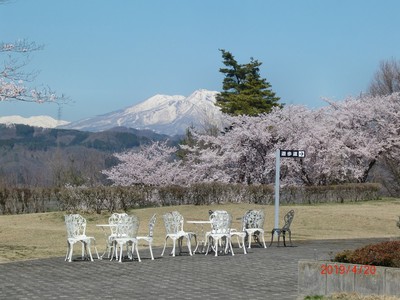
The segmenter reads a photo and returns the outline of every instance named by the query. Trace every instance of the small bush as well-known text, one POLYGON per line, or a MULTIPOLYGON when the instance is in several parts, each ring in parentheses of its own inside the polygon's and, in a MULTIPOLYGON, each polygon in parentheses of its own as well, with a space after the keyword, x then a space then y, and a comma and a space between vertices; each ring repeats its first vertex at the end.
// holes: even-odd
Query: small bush
POLYGON ((390 267, 400 267, 400 241, 388 241, 375 244, 368 245, 364 247, 353 250, 347 250, 340 252, 335 255, 334 261, 337 262, 359 264, 366 265, 370 265, 390 267))

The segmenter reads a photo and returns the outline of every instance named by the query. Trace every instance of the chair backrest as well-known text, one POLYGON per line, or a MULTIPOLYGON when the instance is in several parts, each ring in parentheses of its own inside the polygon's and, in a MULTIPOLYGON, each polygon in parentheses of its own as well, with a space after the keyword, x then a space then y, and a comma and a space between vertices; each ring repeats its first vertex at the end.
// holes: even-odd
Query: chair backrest
POLYGON ((153 215, 149 221, 149 233, 148 235, 149 237, 153 237, 154 230, 156 219, 156 214, 153 214, 153 215))
POLYGON ((118 223, 116 227, 116 237, 126 237, 133 238, 137 236, 138 229, 139 227, 139 219, 134 215, 128 215, 121 218, 121 222, 118 223))
POLYGON ((265 220, 265 215, 263 210, 248 210, 243 217, 242 221, 243 229, 250 229, 258 228, 263 229, 265 220))
POLYGON ((210 215, 211 226, 212 228, 211 232, 213 233, 217 233, 224 234, 230 233, 231 229, 231 224, 232 220, 231 216, 227 211, 217 210, 210 215))
POLYGON ((165 214, 163 216, 164 223, 167 235, 168 234, 174 234, 183 231, 183 225, 184 219, 182 215, 178 212, 177 211, 173 211, 165 214))
MULTIPOLYGON (((113 213, 109 218, 109 224, 112 225, 117 225, 121 223, 122 223, 124 218, 128 217, 128 214, 124 213, 113 213)), ((117 226, 112 226, 110 227, 111 233, 111 235, 116 235, 117 233, 117 226)))
POLYGON ((65 225, 66 223, 67 234, 68 238, 74 238, 78 236, 85 236, 86 226, 87 223, 85 218, 84 218, 79 214, 71 214, 69 215, 65 215, 65 225))
POLYGON ((284 217, 284 221, 285 223, 283 227, 281 228, 285 230, 290 229, 290 226, 292 222, 294 217, 294 212, 295 214, 294 210, 290 210, 284 217))

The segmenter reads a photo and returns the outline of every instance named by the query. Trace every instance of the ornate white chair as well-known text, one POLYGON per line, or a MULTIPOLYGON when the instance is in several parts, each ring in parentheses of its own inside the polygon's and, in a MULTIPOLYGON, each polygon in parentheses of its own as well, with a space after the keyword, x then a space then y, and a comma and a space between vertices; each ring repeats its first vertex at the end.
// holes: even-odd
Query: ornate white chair
POLYGON ((114 251, 116 255, 119 247, 119 253, 115 258, 119 258, 119 262, 122 262, 123 246, 126 245, 127 247, 127 252, 129 258, 133 259, 133 252, 136 250, 137 257, 139 262, 141 261, 137 245, 137 234, 139 225, 139 221, 137 217, 133 215, 123 217, 121 222, 117 224, 116 236, 112 240, 114 245, 113 248, 113 252, 111 256, 111 261, 114 256, 114 251), (131 250, 128 250, 129 248, 128 246, 131 246, 131 250))
POLYGON ((177 211, 173 211, 163 215, 163 218, 166 231, 166 235, 164 245, 161 255, 162 257, 165 251, 168 238, 170 238, 173 242, 172 256, 175 256, 176 252, 176 242, 178 241, 179 248, 181 248, 181 243, 183 238, 187 239, 187 244, 188 250, 190 255, 192 255, 191 246, 191 238, 194 237, 197 246, 197 238, 195 233, 191 232, 185 232, 183 228, 184 220, 183 216, 177 211))
POLYGON ((225 211, 218 210, 213 212, 210 216, 211 226, 211 231, 206 233, 207 246, 206 255, 207 255, 209 251, 210 245, 213 245, 213 249, 215 253, 215 256, 218 256, 218 246, 224 244, 224 252, 228 253, 229 249, 233 257, 234 253, 232 248, 231 237, 231 225, 232 219, 230 214, 225 211))
POLYGON ((108 243, 107 247, 108 251, 108 258, 110 258, 111 252, 112 251, 116 253, 113 248, 115 244, 114 239, 117 235, 117 226, 123 222, 124 218, 128 217, 128 214, 124 213, 113 213, 109 218, 108 222, 110 226, 110 234, 108 237, 108 243))
POLYGON ((88 257, 92 262, 93 260, 90 248, 93 242, 94 247, 99 260, 99 255, 95 243, 95 238, 90 236, 86 236, 86 225, 87 223, 85 218, 78 214, 71 214, 69 215, 65 215, 65 221, 67 232, 67 242, 68 246, 67 253, 65 259, 66 261, 71 262, 72 260, 73 249, 73 245, 78 242, 82 242, 82 260, 86 259, 88 257))
POLYGON ((243 230, 247 233, 248 247, 249 248, 251 248, 251 239, 253 236, 253 239, 265 248, 267 248, 264 237, 264 229, 265 215, 263 210, 248 210, 243 217, 243 221, 242 222, 243 226, 243 230))
POLYGON ((147 236, 137 236, 136 238, 138 242, 141 240, 143 240, 147 242, 149 247, 149 250, 151 255, 151 259, 154 260, 154 258, 152 248, 153 236, 154 228, 156 220, 156 214, 154 214, 151 218, 149 222, 149 231, 147 236))
POLYGON ((243 222, 244 218, 242 218, 242 227, 241 231, 231 228, 231 238, 236 237, 237 239, 238 244, 239 248, 243 248, 244 255, 245 254, 247 254, 245 243, 248 234, 247 233, 245 230, 245 226, 243 222))

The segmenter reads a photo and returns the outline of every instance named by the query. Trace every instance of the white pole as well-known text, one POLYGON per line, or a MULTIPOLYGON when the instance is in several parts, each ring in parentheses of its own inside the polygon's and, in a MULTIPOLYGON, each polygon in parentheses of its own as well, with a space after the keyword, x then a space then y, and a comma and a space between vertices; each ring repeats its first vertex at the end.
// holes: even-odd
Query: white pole
POLYGON ((276 165, 275 184, 275 218, 274 229, 280 228, 279 227, 279 199, 280 179, 280 149, 277 149, 276 152, 276 165))

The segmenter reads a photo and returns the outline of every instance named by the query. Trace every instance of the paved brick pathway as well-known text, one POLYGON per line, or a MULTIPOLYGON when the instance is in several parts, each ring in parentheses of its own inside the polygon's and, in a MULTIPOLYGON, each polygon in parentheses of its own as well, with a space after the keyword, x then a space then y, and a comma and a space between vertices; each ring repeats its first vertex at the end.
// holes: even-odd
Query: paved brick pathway
POLYGON ((379 240, 335 240, 295 242, 295 247, 288 247, 252 248, 246 256, 241 249, 235 248, 235 256, 218 256, 197 254, 191 257, 186 255, 173 257, 169 256, 160 257, 161 249, 154 249, 156 260, 150 261, 148 251, 142 250, 142 262, 134 261, 119 262, 98 259, 93 262, 77 260, 69 263, 60 258, 55 258, 0 264, 0 299, 168 299, 297 299, 298 260, 303 259, 328 259, 334 252, 352 248, 378 241, 379 240))

